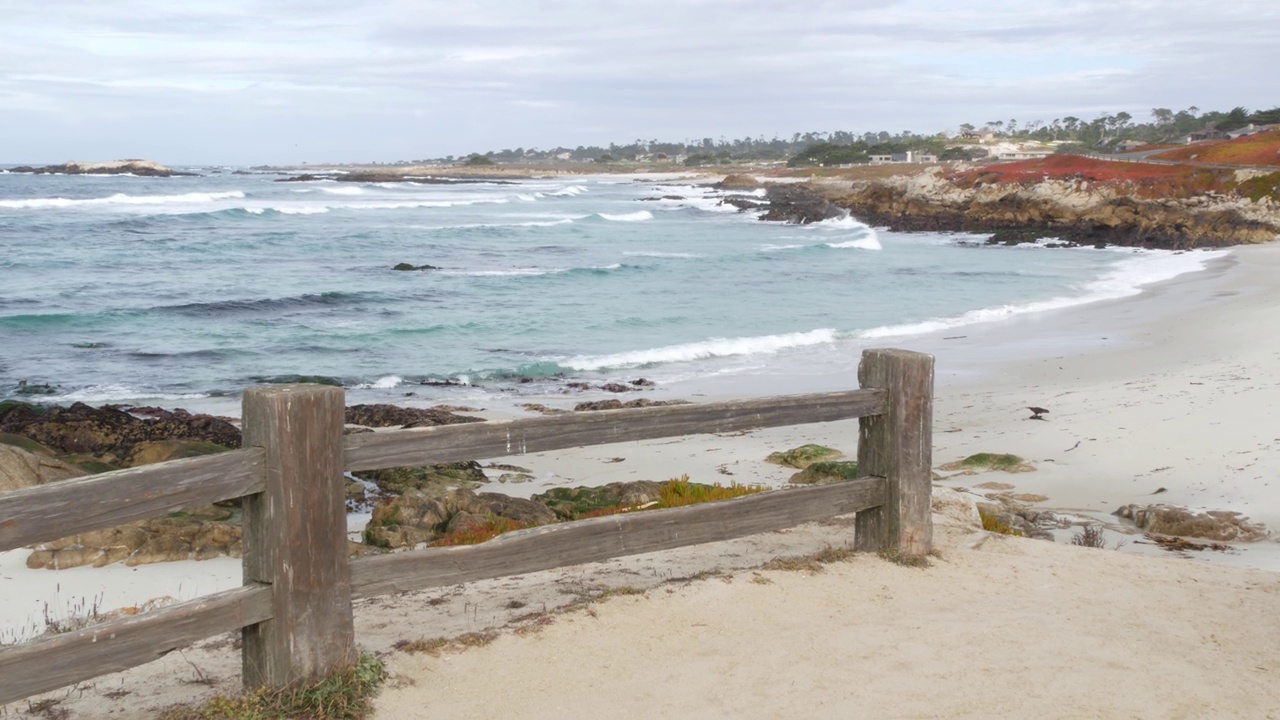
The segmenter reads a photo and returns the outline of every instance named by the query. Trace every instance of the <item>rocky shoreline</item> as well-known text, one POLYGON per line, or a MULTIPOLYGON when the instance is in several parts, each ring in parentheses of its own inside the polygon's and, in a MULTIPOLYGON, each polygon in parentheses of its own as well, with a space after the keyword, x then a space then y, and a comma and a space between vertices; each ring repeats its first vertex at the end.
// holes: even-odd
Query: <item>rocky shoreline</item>
POLYGON ((194 176, 194 173, 176 171, 157 162, 145 160, 129 159, 106 162, 86 162, 72 161, 57 165, 39 166, 19 166, 11 168, 7 172, 16 173, 81 175, 132 175, 150 177, 194 176))
MULTIPOLYGON (((1274 183, 1251 196, 1243 192, 1190 191, 1151 196, 1136 185, 1094 182, 1083 178, 1045 178, 1024 182, 983 181, 982 174, 949 174, 936 167, 918 174, 845 184, 813 183, 767 184, 767 210, 760 219, 805 224, 850 214, 862 222, 896 231, 960 232, 990 234, 992 242, 1011 244, 1053 238, 1072 245, 1117 245, 1178 250, 1271 242, 1280 236, 1280 208, 1274 183)), ((1280 178, 1280 173, 1262 176, 1264 182, 1280 178)), ((1240 185, 1259 176, 1241 179, 1240 185)))

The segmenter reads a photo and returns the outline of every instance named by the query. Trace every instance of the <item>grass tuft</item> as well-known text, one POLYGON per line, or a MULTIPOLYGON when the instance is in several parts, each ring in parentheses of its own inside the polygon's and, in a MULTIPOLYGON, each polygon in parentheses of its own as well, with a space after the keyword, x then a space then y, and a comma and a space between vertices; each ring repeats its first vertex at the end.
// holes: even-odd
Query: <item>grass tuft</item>
POLYGON ((1014 536, 1022 536, 1023 533, 1006 522, 995 512, 979 507, 979 515, 981 519, 983 529, 998 534, 1014 536))
POLYGON ((175 706, 165 709, 160 716, 160 720, 288 720, 298 718, 313 720, 357 720, 366 716, 370 710, 370 701, 380 687, 385 677, 385 670, 382 661, 371 655, 363 654, 355 665, 344 671, 333 674, 311 684, 294 688, 253 690, 239 696, 218 696, 198 706, 175 706))
POLYGON ((690 482, 688 474, 680 478, 670 480, 660 486, 660 497, 657 508, 671 508, 735 498, 766 491, 766 487, 759 485, 741 485, 736 483, 726 486, 716 483, 709 485, 690 482))

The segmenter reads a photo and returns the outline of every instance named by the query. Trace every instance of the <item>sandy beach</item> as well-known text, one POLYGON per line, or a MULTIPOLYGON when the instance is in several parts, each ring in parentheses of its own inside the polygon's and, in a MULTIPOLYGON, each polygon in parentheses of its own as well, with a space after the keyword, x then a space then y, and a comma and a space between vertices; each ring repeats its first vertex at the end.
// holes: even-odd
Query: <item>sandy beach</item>
MULTIPOLYGON (((1038 505, 1106 522, 1110 542, 1128 541, 1118 552, 999 536, 962 526, 940 525, 937 557, 927 569, 904 568, 870 555, 830 565, 820 574, 751 569, 779 556, 801 555, 852 541, 849 519, 756 537, 360 603, 356 634, 364 650, 386 654, 392 678, 378 701, 378 718, 551 716, 818 717, 1280 717, 1280 618, 1280 544, 1266 541, 1187 559, 1144 544, 1109 513, 1128 503, 1164 502, 1202 509, 1238 511, 1280 529, 1280 435, 1272 422, 1280 397, 1273 375, 1280 358, 1280 337, 1268 332, 1280 307, 1280 246, 1238 248, 1208 269, 1150 288, 1139 296, 961 328, 942 335, 886 339, 876 344, 932 352, 937 358, 934 466, 978 452, 1016 453, 1036 468, 1030 473, 945 477, 938 486, 962 489, 993 481, 1048 498, 1038 505), (394 643, 512 626, 534 631, 502 634, 486 647, 412 655, 390 650, 394 643), (636 593, 582 605, 612 587, 636 593), (1029 404, 1049 408, 1045 421, 1029 421, 1029 404)), ((792 471, 763 463, 766 454, 812 441, 855 453, 856 421, 580 449, 493 460, 527 466, 538 480, 501 489, 524 496, 548 486, 689 475, 699 481, 784 484, 792 471)), ((218 638, 137 669, 53 694, 74 717, 138 717, 166 704, 236 689, 239 659, 228 638, 218 638)), ((700 387, 696 400, 740 396, 747 380, 754 395, 855 388, 854 357, 846 369, 808 378, 730 378, 700 387)), ((30 571, 5 563, 6 583, 22 583, 30 571)))

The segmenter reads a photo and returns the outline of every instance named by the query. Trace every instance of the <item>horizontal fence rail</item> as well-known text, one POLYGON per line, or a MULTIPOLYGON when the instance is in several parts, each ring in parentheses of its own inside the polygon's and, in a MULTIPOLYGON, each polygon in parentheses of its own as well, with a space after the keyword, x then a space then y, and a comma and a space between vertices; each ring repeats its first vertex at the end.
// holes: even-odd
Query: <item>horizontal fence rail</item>
POLYGON ((256 585, 242 587, 206 596, 142 614, 10 647, 0 648, 0 705, 112 672, 122 671, 154 660, 173 650, 211 636, 231 631, 269 619, 272 615, 270 587, 256 585))
POLYGON ((360 470, 423 465, 523 454, 575 447, 653 439, 693 434, 733 432, 770 427, 833 421, 879 414, 887 402, 887 391, 880 389, 861 390, 716 403, 662 406, 589 412, 492 423, 476 423, 350 435, 345 438, 345 470, 360 470))
POLYGON ((841 514, 857 513, 853 543, 857 550, 889 550, 904 556, 920 556, 931 547, 930 487, 933 357, 898 349, 865 350, 859 368, 860 390, 716 403, 662 406, 350 435, 343 435, 343 389, 310 385, 252 388, 245 391, 243 413, 244 449, 0 493, 0 551, 112 527, 218 501, 242 499, 245 586, 140 615, 0 649, 0 704, 148 662, 174 649, 222 632, 242 630, 243 679, 247 686, 283 687, 332 672, 356 661, 351 600, 543 570, 772 531, 841 514), (582 446, 843 420, 859 417, 858 479, 823 486, 777 490, 725 501, 664 510, 640 511, 516 531, 480 545, 427 549, 348 560, 343 470, 370 470, 499 457, 582 446))
POLYGON ((262 448, 250 448, 93 475, 0 493, 0 552, 164 515, 168 513, 261 492, 265 486, 261 468, 264 456, 262 448))
POLYGON ((661 510, 647 510, 537 527, 505 534, 489 542, 467 546, 434 548, 352 559, 351 578, 353 597, 364 598, 404 591, 412 591, 607 560, 618 557, 731 539, 781 529, 838 515, 861 511, 884 503, 886 482, 881 477, 863 479, 810 488, 777 490, 719 502, 661 510))

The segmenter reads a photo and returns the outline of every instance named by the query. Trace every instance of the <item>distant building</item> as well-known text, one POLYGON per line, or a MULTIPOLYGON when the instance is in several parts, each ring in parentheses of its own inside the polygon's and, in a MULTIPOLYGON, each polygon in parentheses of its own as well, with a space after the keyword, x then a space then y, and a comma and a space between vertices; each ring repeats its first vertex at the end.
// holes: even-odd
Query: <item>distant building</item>
POLYGON ((907 152, 887 155, 870 155, 870 164, 876 165, 885 164, 910 163, 933 163, 938 161, 936 155, 917 151, 905 151, 907 152))
POLYGON ((1149 143, 1133 140, 1129 140, 1117 144, 1116 149, 1120 152, 1130 152, 1146 146, 1149 143))
POLYGON ((1018 150, 1008 150, 996 154, 994 159, 1003 160, 1020 160, 1039 159, 1047 157, 1055 153, 1050 149, 1020 149, 1018 150))

